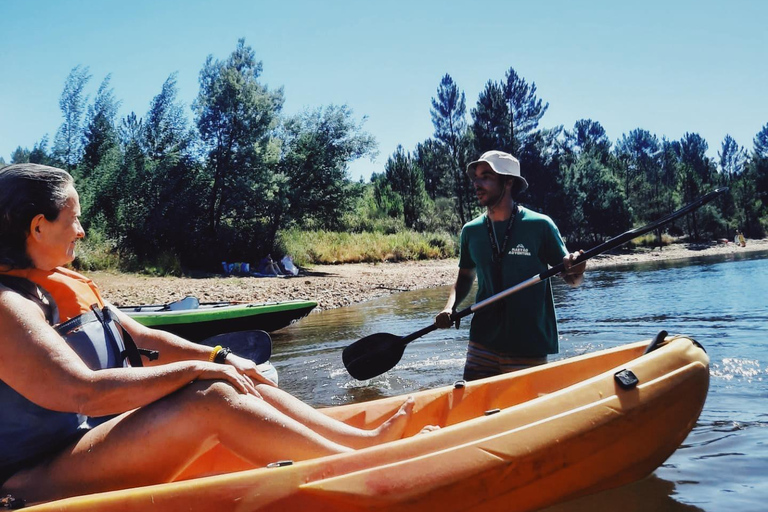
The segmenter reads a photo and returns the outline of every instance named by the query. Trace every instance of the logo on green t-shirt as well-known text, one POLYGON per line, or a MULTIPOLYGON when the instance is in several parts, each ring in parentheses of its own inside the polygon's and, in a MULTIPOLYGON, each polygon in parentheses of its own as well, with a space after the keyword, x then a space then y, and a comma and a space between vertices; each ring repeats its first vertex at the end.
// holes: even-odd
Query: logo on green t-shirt
POLYGON ((527 248, 521 243, 515 247, 511 248, 508 253, 509 255, 518 256, 531 256, 531 254, 527 248))

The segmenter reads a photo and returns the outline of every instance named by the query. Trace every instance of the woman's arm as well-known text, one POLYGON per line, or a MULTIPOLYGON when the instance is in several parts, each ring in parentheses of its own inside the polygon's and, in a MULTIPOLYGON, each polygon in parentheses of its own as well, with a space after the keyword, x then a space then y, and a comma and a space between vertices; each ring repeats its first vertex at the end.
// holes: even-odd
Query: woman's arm
POLYGON ((34 403, 51 410, 97 416, 120 413, 149 404, 185 386, 192 381, 214 379, 227 381, 242 393, 258 394, 249 378, 241 374, 232 366, 199 361, 179 362, 147 368, 119 368, 93 371, 88 368, 79 357, 46 321, 39 306, 15 293, 0 287, 0 380, 34 403))
POLYGON ((146 366, 152 366, 166 364, 173 362, 196 360, 201 361, 208 361, 212 350, 211 347, 191 342, 174 334, 157 329, 152 329, 141 324, 117 308, 110 305, 111 312, 118 317, 121 324, 132 337, 138 347, 158 351, 160 357, 154 361, 143 360, 146 366))
MULTIPOLYGON (((159 358, 154 361, 143 360, 146 366, 154 366, 166 364, 173 362, 192 361, 208 361, 212 351, 212 347, 195 343, 168 332, 156 329, 152 329, 142 325, 128 315, 111 306, 123 326, 131 335, 138 347, 159 351, 159 358)), ((226 358, 226 363, 236 368, 238 372, 258 382, 274 386, 274 383, 265 377, 258 371, 256 363, 251 360, 230 353, 226 358)))

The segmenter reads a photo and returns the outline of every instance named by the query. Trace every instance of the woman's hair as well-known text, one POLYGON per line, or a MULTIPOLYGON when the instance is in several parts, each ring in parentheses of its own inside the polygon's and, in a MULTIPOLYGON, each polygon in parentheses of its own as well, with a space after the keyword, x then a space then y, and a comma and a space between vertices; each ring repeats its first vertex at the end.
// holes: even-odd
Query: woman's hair
POLYGON ((32 219, 42 213, 48 221, 55 221, 68 200, 67 188, 74 183, 72 176, 65 171, 57 168, 37 164, 23 163, 0 168, 0 266, 14 268, 27 268, 32 266, 32 262, 26 252, 26 241, 32 219))

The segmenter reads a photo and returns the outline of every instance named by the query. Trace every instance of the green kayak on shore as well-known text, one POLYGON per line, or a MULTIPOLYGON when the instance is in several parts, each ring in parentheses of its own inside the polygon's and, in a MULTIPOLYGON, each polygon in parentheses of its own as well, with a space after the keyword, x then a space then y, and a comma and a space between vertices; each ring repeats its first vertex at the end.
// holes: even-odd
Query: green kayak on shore
POLYGON ((294 300, 282 302, 252 303, 243 304, 230 302, 199 303, 193 296, 174 303, 157 305, 124 306, 119 309, 143 325, 171 332, 192 341, 201 341, 212 336, 224 333, 251 330, 260 330, 271 332, 281 329, 307 315, 317 306, 317 302, 306 300, 294 300))

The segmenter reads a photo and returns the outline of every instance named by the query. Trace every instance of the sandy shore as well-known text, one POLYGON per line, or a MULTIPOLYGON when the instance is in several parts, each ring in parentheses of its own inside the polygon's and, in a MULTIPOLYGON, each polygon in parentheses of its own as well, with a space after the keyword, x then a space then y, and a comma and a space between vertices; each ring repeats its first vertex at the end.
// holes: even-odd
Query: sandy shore
MULTIPOLYGON (((105 297, 116 305, 157 304, 173 301, 188 295, 196 296, 202 301, 236 301, 255 302, 282 301, 292 299, 310 299, 318 302, 318 309, 329 309, 346 306, 396 292, 449 285, 454 282, 457 270, 457 259, 398 263, 326 265, 308 268, 305 275, 287 278, 219 277, 190 278, 152 277, 133 274, 119 274, 96 272, 89 274, 100 287, 105 297)), ((604 267, 633 263, 690 258, 711 255, 763 251, 768 251, 768 239, 748 240, 746 248, 738 247, 731 243, 706 245, 674 244, 661 250, 638 250, 616 255, 603 255, 593 258, 587 265, 592 268, 604 267)))

